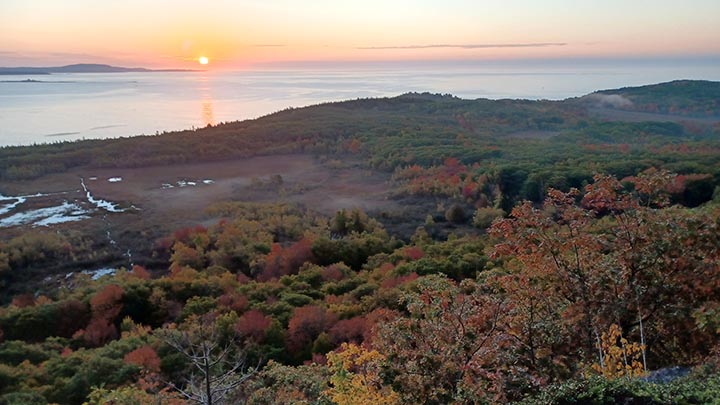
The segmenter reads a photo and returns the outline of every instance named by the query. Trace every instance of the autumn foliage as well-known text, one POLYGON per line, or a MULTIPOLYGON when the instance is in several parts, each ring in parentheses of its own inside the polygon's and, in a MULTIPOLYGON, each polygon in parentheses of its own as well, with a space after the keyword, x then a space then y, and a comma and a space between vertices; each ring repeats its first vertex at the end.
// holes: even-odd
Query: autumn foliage
POLYGON ((328 355, 328 368, 333 373, 330 378, 331 387, 326 393, 337 405, 367 405, 371 404, 386 405, 400 404, 400 396, 390 387, 385 385, 381 374, 386 358, 376 350, 369 350, 353 344, 342 344, 339 350, 328 355))
POLYGON ((377 336, 372 345, 388 357, 388 365, 393 371, 395 382, 404 403, 448 403, 454 401, 502 401, 505 397, 504 385, 507 381, 507 374, 512 372, 513 366, 503 360, 504 354, 512 350, 514 343, 504 330, 505 302, 482 292, 479 286, 467 280, 460 285, 444 277, 430 276, 418 281, 418 291, 404 295, 402 299, 410 313, 410 317, 399 317, 390 322, 378 325, 377 336))
POLYGON ((495 280, 513 304, 510 321, 515 335, 524 342, 529 364, 540 367, 539 360, 558 371, 558 364, 567 371, 573 366, 567 360, 590 356, 597 351, 596 338, 613 323, 634 338, 647 337, 647 346, 654 362, 683 361, 682 357, 673 358, 677 353, 704 352, 707 347, 701 342, 712 337, 695 334, 687 324, 687 319, 698 306, 718 299, 720 276, 718 270, 718 223, 702 213, 669 206, 669 193, 675 177, 665 172, 650 171, 626 180, 625 184, 610 176, 597 176, 594 183, 588 186, 584 195, 577 189, 566 192, 550 190, 542 208, 537 208, 526 202, 516 207, 509 218, 495 223, 490 232, 498 241, 493 254, 498 258, 515 259, 507 267, 508 273, 499 275, 495 280), (684 336, 684 344, 697 341, 698 346, 681 348, 673 346, 675 341, 661 338, 668 332, 677 337, 684 336))
MULTIPOLYGON (((358 210, 342 210, 327 218, 305 217, 285 206, 274 206, 266 212, 258 205, 227 203, 214 208, 231 217, 207 228, 193 227, 176 232, 167 248, 168 269, 119 269, 113 279, 89 280, 53 296, 19 295, 0 311, 0 374, 9 388, 0 388, 0 395, 26 387, 44 392, 48 402, 73 403, 131 400, 142 403, 180 387, 202 395, 202 387, 187 383, 202 373, 214 384, 221 375, 232 380, 231 403, 308 403, 323 404, 416 403, 420 404, 503 403, 519 400, 554 383, 592 376, 603 381, 635 383, 642 373, 677 364, 698 364, 717 351, 720 326, 720 237, 717 205, 686 208, 673 204, 693 177, 649 170, 623 179, 600 175, 583 188, 549 189, 543 202, 521 202, 510 212, 488 207, 478 209, 473 222, 488 233, 466 226, 467 234, 436 241, 422 224, 406 243, 390 236, 381 223, 358 210), (203 363, 230 354, 234 362, 203 363)), ((464 181, 472 171, 457 160, 447 160, 442 170, 464 181)))
POLYGON ((161 361, 156 352, 151 346, 145 345, 129 353, 124 356, 124 361, 129 364, 135 365, 142 368, 144 370, 150 372, 160 372, 160 361, 161 361))
POLYGON ((122 297, 124 292, 122 288, 117 285, 112 284, 107 286, 95 294, 90 301, 92 316, 91 320, 84 332, 84 336, 85 340, 94 345, 100 345, 117 336, 117 329, 114 322, 122 309, 122 297))
POLYGON ((288 348, 291 352, 301 350, 316 339, 320 334, 328 329, 335 323, 336 319, 335 315, 327 311, 324 307, 315 305, 309 305, 301 307, 295 309, 288 324, 288 348))
POLYGON ((618 325, 612 324, 608 331, 604 332, 598 340, 599 362, 593 365, 593 369, 600 373, 605 377, 610 378, 624 377, 630 379, 644 375, 645 371, 642 361, 642 355, 645 348, 640 344, 628 341, 623 335, 618 325))
POLYGON ((312 239, 306 237, 285 247, 277 243, 273 244, 270 252, 265 259, 265 264, 258 278, 260 281, 265 281, 295 272, 304 263, 312 260, 313 256, 312 251, 312 239))
POLYGON ((238 320, 235 327, 237 334, 242 338, 249 339, 255 342, 261 342, 265 336, 265 334, 272 323, 272 319, 261 312, 257 310, 250 310, 242 315, 238 320))

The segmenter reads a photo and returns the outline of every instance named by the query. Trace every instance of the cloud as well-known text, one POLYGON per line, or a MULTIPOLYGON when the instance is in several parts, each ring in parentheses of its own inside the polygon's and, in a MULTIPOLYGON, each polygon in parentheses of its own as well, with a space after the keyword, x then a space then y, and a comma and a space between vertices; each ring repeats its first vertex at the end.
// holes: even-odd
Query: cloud
POLYGON ((387 46, 378 46, 356 47, 356 49, 369 50, 407 49, 427 49, 448 48, 471 49, 505 48, 530 48, 566 46, 568 43, 513 43, 505 44, 499 43, 501 44, 441 44, 419 45, 387 46))
POLYGON ((99 56, 86 53, 59 52, 48 52, 47 55, 58 58, 80 58, 95 59, 102 58, 99 56))

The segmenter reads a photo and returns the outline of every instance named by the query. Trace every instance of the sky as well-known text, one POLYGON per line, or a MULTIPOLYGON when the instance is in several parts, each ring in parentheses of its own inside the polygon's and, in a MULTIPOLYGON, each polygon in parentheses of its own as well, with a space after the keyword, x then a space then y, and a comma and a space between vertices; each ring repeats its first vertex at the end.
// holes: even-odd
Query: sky
POLYGON ((305 62, 328 63, 332 62, 541 59, 598 58, 720 58, 720 0, 380 0, 14 0, 0 0, 0 66, 51 66, 74 63, 108 63, 123 66, 142 66, 154 68, 189 68, 198 66, 198 57, 207 56, 211 68, 224 69, 260 65, 305 62))

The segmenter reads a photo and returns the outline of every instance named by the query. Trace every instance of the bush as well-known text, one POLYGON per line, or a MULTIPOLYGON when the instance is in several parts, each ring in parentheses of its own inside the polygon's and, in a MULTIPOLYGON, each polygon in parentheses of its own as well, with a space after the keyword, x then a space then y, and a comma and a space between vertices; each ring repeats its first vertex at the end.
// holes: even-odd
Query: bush
POLYGON ((475 213, 473 217, 473 225, 478 228, 485 229, 489 227, 496 218, 503 217, 505 213, 502 209, 496 208, 492 208, 489 207, 485 208, 478 208, 475 213))
POLYGON ((445 213, 445 218, 450 222, 456 224, 463 224, 466 220, 466 216, 465 211, 462 206, 457 204, 453 204, 445 213))
POLYGON ((636 379, 632 380, 622 379, 606 379, 602 377, 595 377, 585 380, 575 380, 562 383, 546 388, 540 393, 524 399, 520 404, 530 405, 569 404, 627 404, 650 405, 660 404, 664 405, 679 404, 716 404, 720 395, 720 373, 705 375, 694 375, 678 379, 666 384, 658 384, 636 379))
POLYGON ((4 395, 0 398, 0 405, 45 405, 49 403, 44 398, 40 394, 33 392, 19 392, 17 393, 11 393, 4 395))

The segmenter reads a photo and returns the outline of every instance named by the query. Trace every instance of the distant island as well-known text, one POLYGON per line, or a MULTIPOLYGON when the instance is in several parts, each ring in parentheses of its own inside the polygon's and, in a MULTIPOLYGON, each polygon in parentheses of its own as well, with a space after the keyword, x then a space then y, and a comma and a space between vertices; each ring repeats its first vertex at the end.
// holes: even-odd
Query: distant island
POLYGON ((73 64, 69 65, 56 67, 0 67, 0 75, 47 75, 55 73, 118 73, 141 72, 193 72, 199 70, 187 69, 150 69, 137 67, 133 68, 120 67, 103 64, 73 64))

